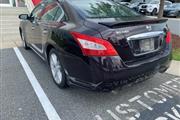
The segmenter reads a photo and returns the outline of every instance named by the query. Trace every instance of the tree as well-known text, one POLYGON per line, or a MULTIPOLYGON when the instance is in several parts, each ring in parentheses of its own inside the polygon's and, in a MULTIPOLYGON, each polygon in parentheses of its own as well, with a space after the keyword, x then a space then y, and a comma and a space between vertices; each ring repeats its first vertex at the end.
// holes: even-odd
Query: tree
POLYGON ((134 12, 131 12, 131 10, 126 8, 127 7, 125 7, 121 5, 114 5, 112 8, 111 4, 110 4, 106 2, 98 2, 100 3, 96 3, 96 5, 92 4, 89 5, 91 5, 91 9, 86 11, 88 12, 88 14, 92 16, 90 17, 114 17, 123 16, 127 16, 127 12, 129 16, 133 16, 134 12))
POLYGON ((164 7, 164 1, 166 0, 160 0, 160 4, 159 9, 158 18, 162 18, 163 17, 164 7))

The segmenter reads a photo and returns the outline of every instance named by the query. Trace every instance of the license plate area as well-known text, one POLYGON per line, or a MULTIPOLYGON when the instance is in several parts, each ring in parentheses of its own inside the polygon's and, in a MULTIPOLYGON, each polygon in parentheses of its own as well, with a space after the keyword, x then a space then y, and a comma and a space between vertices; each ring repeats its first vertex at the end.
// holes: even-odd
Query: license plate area
POLYGON ((154 52, 159 50, 160 48, 159 42, 158 38, 154 37, 155 38, 147 38, 139 40, 131 40, 130 43, 131 49, 134 55, 134 56, 138 56, 154 52))
POLYGON ((138 34, 127 37, 127 40, 130 48, 133 55, 138 57, 139 56, 140 56, 152 53, 153 54, 155 54, 164 49, 166 45, 165 40, 165 35, 163 31, 157 31, 153 32, 150 32, 138 34))
POLYGON ((149 39, 141 40, 139 41, 140 53, 144 53, 154 51, 155 49, 155 42, 153 38, 151 38, 149 39))

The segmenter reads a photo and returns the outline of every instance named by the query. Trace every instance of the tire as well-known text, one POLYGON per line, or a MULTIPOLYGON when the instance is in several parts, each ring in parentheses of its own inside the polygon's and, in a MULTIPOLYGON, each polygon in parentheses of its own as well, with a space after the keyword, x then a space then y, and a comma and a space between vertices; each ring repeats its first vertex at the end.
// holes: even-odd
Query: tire
POLYGON ((20 31, 21 37, 23 44, 24 49, 28 50, 29 48, 26 41, 25 37, 24 32, 20 31))
POLYGON ((157 10, 158 9, 154 8, 151 14, 153 16, 155 16, 157 14, 157 10))
POLYGON ((66 77, 66 73, 65 75, 64 69, 60 61, 60 58, 58 52, 54 49, 52 48, 49 53, 48 59, 49 63, 49 67, 53 78, 53 80, 58 87, 60 88, 64 88, 68 87, 67 84, 66 77))

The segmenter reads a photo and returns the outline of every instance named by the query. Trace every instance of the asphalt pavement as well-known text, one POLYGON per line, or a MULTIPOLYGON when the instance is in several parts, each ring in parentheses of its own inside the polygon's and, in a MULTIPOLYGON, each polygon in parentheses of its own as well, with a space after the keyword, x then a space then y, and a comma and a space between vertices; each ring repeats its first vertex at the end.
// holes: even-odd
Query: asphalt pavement
POLYGON ((14 49, 10 48, 11 49, 0 49, 0 62, 1 60, 0 69, 0 93, 0 120, 47 120, 45 119, 57 120, 50 114, 57 115, 59 120, 180 120, 180 78, 169 74, 158 74, 149 80, 140 83, 127 85, 122 88, 119 88, 110 92, 98 92, 87 90, 81 88, 75 87, 71 87, 63 90, 58 88, 53 81, 47 65, 42 59, 31 50, 25 50, 22 48, 18 48, 20 56, 19 57, 14 49), (32 73, 28 77, 27 73, 32 73), (53 111, 49 112, 47 111, 52 109, 53 111))

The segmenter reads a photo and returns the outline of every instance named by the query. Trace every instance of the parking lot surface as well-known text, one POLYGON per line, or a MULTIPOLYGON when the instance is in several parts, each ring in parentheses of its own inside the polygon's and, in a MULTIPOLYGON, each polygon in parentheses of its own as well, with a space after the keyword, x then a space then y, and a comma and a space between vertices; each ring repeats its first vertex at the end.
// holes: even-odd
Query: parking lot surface
POLYGON ((52 114, 57 115, 59 120, 127 120, 180 120, 180 79, 179 77, 167 74, 158 74, 149 80, 140 83, 127 85, 122 88, 117 89, 110 92, 99 92, 91 91, 75 87, 71 87, 63 90, 58 88, 54 83, 50 74, 49 69, 46 63, 41 59, 31 50, 26 51, 22 48, 17 48, 22 56, 16 56, 14 49, 6 49, 0 50, 1 59, 0 70, 1 75, 0 84, 0 105, 1 107, 0 112, 0 116, 1 120, 43 120, 50 119, 55 120, 55 117, 51 116, 48 116, 47 109, 53 108, 52 114), (25 63, 21 61, 19 57, 23 57, 25 61, 29 66, 30 71, 31 71, 45 94, 38 96, 42 91, 38 91, 39 89, 34 89, 38 86, 33 86, 32 81, 30 83, 30 79, 27 75, 27 70, 25 70, 23 66, 25 63), (44 106, 48 104, 46 103, 51 103, 50 106, 44 106), (48 98, 43 100, 44 96, 48 98))

